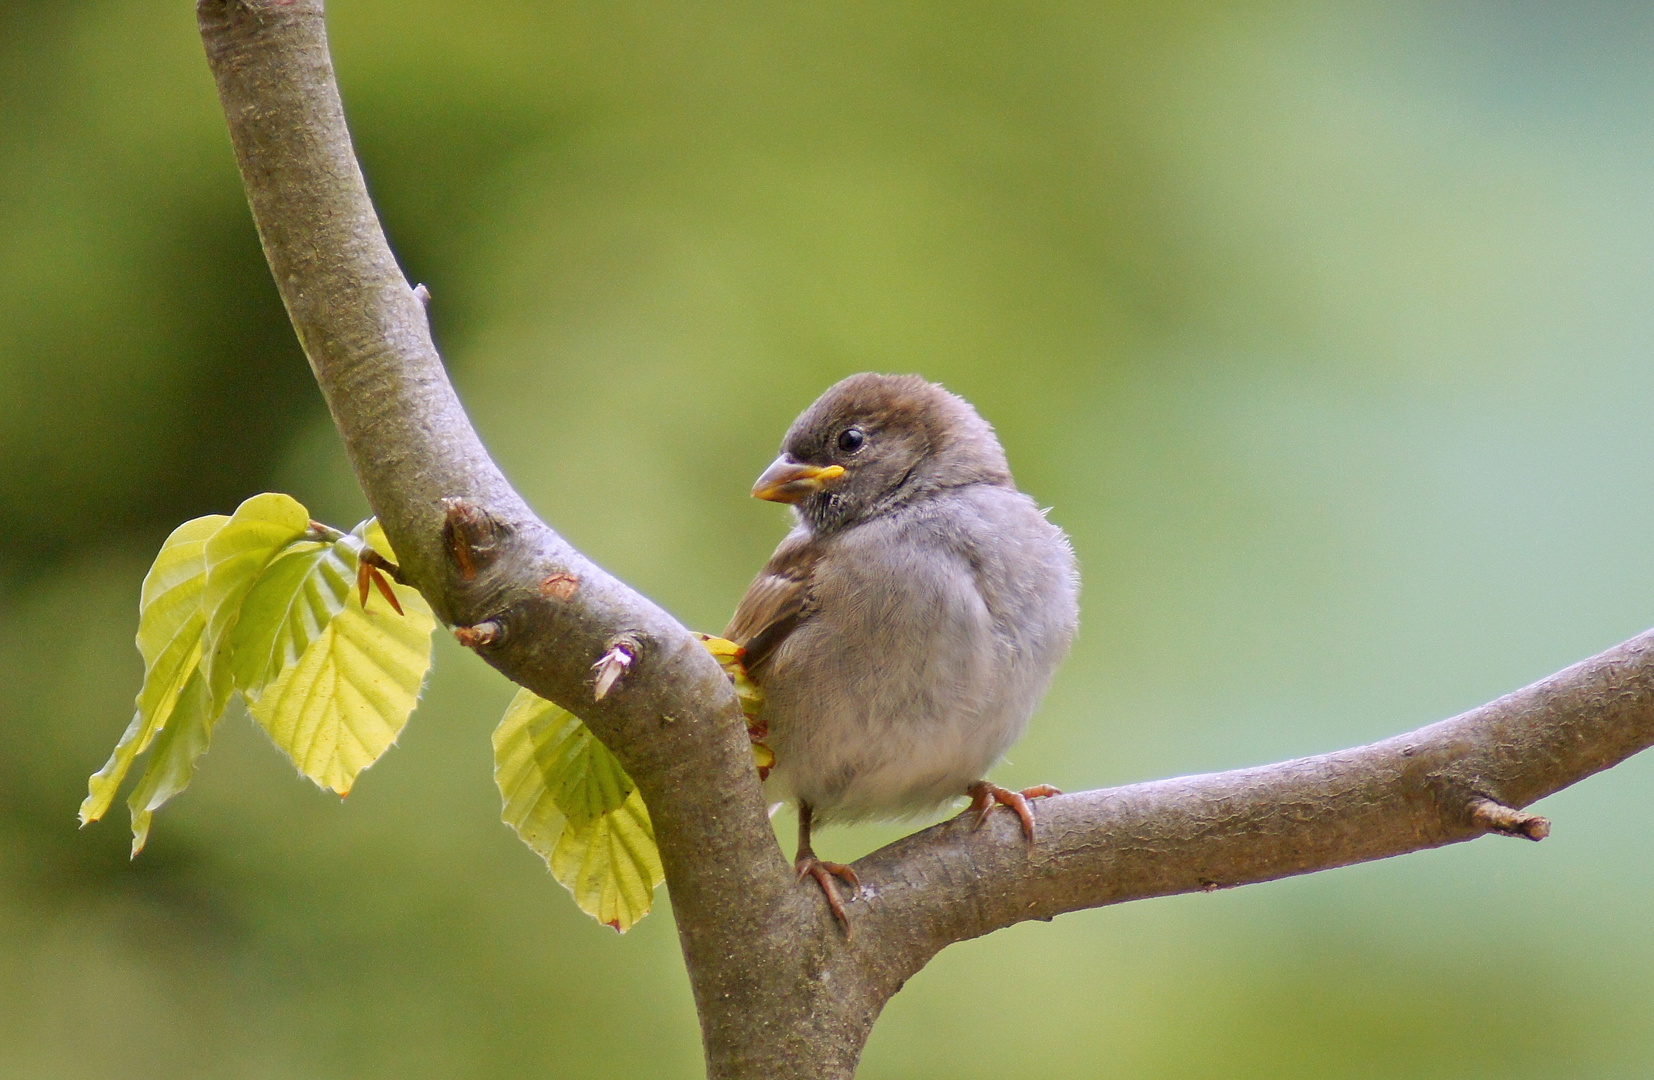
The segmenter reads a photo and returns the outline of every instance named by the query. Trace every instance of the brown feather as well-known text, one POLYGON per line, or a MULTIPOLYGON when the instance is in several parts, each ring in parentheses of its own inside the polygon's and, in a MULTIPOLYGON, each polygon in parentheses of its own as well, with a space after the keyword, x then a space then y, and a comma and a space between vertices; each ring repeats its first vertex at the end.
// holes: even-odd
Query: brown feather
POLYGON ((745 649, 743 662, 749 672, 762 666, 775 649, 809 614, 809 586, 815 565, 821 557, 823 546, 804 532, 795 532, 784 540, 748 588, 723 635, 745 649))

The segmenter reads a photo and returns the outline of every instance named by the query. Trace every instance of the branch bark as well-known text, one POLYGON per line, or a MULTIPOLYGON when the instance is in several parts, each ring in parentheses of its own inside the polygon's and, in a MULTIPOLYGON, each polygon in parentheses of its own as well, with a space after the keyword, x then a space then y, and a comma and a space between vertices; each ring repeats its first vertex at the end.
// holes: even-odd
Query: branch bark
MULTIPOLYGON (((479 654, 513 680, 577 713, 620 758, 650 806, 713 1068, 733 1075, 749 1044, 784 1054, 782 1040, 757 1038, 752 1018, 787 1016, 786 1002, 803 998, 778 992, 777 977, 751 978, 746 965, 756 958, 770 971, 787 970, 776 919, 803 915, 790 870, 776 845, 753 768, 745 723, 727 680, 705 649, 665 612, 590 562, 537 519, 493 464, 458 402, 432 342, 423 303, 397 267, 366 191, 349 137, 331 67, 320 0, 201 0, 198 20, 256 225, 274 278, 365 492, 397 552, 403 573, 451 626, 488 628, 468 635, 479 654), (620 642, 636 656, 626 675, 598 702, 591 667, 620 642)), ((771 1060, 760 1054, 751 1072, 763 1073, 771 1060)))
POLYGON ((1172 779, 1040 800, 1038 841, 1031 850, 1018 847, 1014 822, 1002 815, 994 842, 974 842, 960 818, 897 842, 855 864, 874 899, 865 918, 898 985, 944 946, 1020 922, 1130 900, 1261 882, 1468 840, 1492 832, 1538 840, 1549 833, 1549 821, 1518 809, 1654 745, 1654 630, 1518 691, 1456 717, 1367 746, 1262 767, 1172 779))
POLYGON ((1654 632, 1474 711, 1367 747, 1273 765, 1040 800, 1038 843, 1025 846, 1008 814, 973 832, 963 818, 914 834, 855 863, 864 891, 850 906, 853 934, 843 936, 812 887, 797 886, 775 842, 751 762, 744 722, 727 681, 701 645, 667 614, 583 557, 536 517, 495 467, 463 412, 432 343, 422 297, 397 268, 361 180, 332 73, 320 0, 198 0, 198 19, 258 231, 279 289, 367 496, 397 551, 403 572, 461 639, 508 677, 579 714, 631 772, 651 810, 713 1077, 849 1077, 881 1006, 942 947, 1025 920, 1135 899, 1269 880, 1461 841, 1492 831, 1541 838, 1549 824, 1519 808, 1654 744, 1654 632))

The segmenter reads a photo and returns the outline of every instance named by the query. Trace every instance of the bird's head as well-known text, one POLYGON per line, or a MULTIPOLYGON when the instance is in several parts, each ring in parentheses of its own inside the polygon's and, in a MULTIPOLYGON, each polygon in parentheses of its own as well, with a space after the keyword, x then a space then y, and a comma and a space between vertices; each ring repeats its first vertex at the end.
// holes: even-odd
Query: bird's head
POLYGON ((853 524, 882 509, 942 489, 977 483, 1012 485, 1006 458, 991 428, 965 400, 919 377, 862 373, 837 382, 796 419, 783 441, 781 454, 758 479, 752 492, 755 497, 792 504, 800 517, 819 533, 853 524))

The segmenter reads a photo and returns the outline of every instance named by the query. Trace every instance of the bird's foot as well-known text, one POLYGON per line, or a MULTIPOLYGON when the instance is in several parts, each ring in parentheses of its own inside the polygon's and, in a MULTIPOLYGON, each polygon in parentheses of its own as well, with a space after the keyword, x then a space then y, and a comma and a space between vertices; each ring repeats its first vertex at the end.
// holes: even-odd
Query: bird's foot
POLYGON ((849 930, 849 920, 833 878, 840 878, 850 887, 852 899, 860 892, 859 880, 853 869, 847 865, 821 860, 811 855, 801 855, 794 863, 798 880, 802 881, 807 876, 813 877, 820 887, 835 918, 848 934, 849 930))
POLYGON ((977 781, 966 790, 972 800, 970 810, 975 812, 975 820, 972 826, 973 830, 980 828, 996 805, 1003 805, 1011 808, 1018 815, 1024 835, 1031 844, 1034 839, 1034 817, 1030 799, 1060 795, 1062 791, 1050 785, 1040 785, 1025 789, 1019 792, 1004 788, 987 781, 977 781))

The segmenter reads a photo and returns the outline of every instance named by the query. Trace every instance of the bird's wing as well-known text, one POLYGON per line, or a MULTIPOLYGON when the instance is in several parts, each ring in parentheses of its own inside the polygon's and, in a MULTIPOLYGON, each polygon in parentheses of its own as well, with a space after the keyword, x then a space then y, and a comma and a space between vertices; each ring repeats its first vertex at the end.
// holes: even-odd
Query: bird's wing
POLYGON ((807 534, 795 533, 784 540, 748 588, 723 635, 745 649, 743 661, 749 671, 761 666, 777 647, 809 614, 809 588, 813 572, 821 554, 821 545, 807 534))

